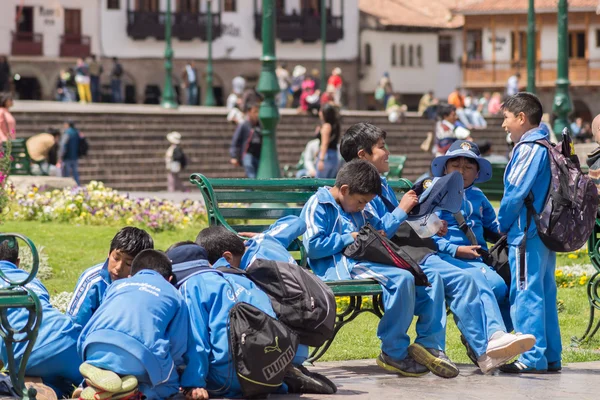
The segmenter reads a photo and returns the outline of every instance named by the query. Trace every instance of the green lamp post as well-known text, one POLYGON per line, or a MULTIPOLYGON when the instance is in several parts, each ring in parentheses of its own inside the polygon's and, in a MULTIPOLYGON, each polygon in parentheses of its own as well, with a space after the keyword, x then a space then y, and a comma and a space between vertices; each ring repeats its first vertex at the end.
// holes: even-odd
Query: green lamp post
POLYGON ((275 72, 276 57, 275 54, 275 33, 276 23, 275 0, 262 0, 262 32, 263 54, 261 58, 262 68, 257 89, 265 97, 259 109, 259 118, 262 127, 261 131, 262 141, 261 154, 257 177, 263 179, 280 177, 280 171, 278 161, 276 143, 276 127, 279 120, 279 113, 278 108, 275 103, 275 97, 280 91, 278 81, 275 72))
POLYGON ((173 51, 171 45, 171 0, 167 0, 167 6, 165 22, 165 40, 166 44, 165 55, 165 82, 162 97, 161 105, 163 108, 174 109, 178 107, 175 97, 175 94, 172 82, 172 65, 173 51))
POLYGON ((535 93, 536 85, 536 56, 535 52, 536 46, 536 37, 535 14, 534 0, 529 0, 528 15, 527 44, 527 91, 531 93, 535 93))
POLYGON ((568 69, 569 65, 568 44, 568 7, 567 0, 559 0, 558 7, 558 51, 557 72, 556 91, 553 103, 553 111, 557 116, 554 122, 554 130, 558 136, 566 126, 568 128, 568 116, 573 109, 569 92, 569 86, 568 69))
POLYGON ((321 39, 322 51, 321 58, 320 89, 322 93, 326 91, 326 29, 327 25, 326 4, 326 0, 321 0, 321 39))
POLYGON ((207 31, 208 51, 208 55, 206 77, 206 93, 204 105, 209 106, 215 106, 216 102, 214 97, 213 84, 213 76, 212 53, 212 31, 213 27, 212 8, 212 0, 207 0, 207 31))

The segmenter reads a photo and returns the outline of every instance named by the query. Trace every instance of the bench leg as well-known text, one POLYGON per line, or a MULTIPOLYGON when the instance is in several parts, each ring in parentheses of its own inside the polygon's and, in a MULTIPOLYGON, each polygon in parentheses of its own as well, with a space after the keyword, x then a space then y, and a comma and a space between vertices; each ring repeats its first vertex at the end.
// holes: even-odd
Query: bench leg
POLYGON ((0 335, 4 341, 7 353, 8 364, 7 366, 11 382, 15 390, 22 399, 29 400, 35 400, 37 392, 34 388, 26 388, 25 383, 25 373, 26 367, 37 337, 41 320, 41 306, 37 297, 32 291, 26 289, 34 299, 34 306, 26 307, 29 312, 29 317, 26 325, 20 329, 14 329, 8 321, 6 308, 0 309, 0 335), (27 341, 27 345, 23 356, 19 366, 17 367, 14 356, 14 351, 13 344, 17 341, 27 341), (14 337, 18 334, 18 338, 14 337))
POLYGON ((600 328, 600 318, 596 323, 596 310, 600 310, 600 272, 596 272, 589 281, 587 287, 588 300, 590 304, 590 316, 587 328, 583 335, 579 338, 573 337, 571 340, 573 345, 579 345, 585 341, 589 341, 598 331, 600 328))
POLYGON ((350 300, 348 306, 341 312, 336 315, 337 319, 332 338, 327 341, 321 346, 313 349, 306 361, 306 363, 312 364, 323 356, 327 351, 333 342, 340 329, 355 319, 359 315, 365 312, 369 312, 381 318, 383 314, 383 306, 381 294, 372 296, 373 308, 362 308, 362 296, 350 296, 350 300))

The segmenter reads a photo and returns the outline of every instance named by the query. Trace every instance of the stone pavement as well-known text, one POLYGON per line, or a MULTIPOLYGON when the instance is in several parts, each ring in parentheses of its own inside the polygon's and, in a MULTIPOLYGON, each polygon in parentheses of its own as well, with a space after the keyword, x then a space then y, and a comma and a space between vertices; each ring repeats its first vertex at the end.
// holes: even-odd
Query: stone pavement
POLYGON ((338 393, 334 395, 285 395, 269 396, 272 400, 295 399, 366 399, 389 400, 401 398, 408 399, 458 399, 462 400, 531 399, 556 400, 562 399, 593 400, 600 399, 600 362, 574 363, 565 366, 561 373, 516 376, 497 372, 492 376, 485 376, 472 365, 460 365, 460 375, 453 379, 442 379, 431 374, 418 378, 407 378, 386 372, 375 364, 375 359, 317 363, 310 369, 324 374, 338 386, 338 393))

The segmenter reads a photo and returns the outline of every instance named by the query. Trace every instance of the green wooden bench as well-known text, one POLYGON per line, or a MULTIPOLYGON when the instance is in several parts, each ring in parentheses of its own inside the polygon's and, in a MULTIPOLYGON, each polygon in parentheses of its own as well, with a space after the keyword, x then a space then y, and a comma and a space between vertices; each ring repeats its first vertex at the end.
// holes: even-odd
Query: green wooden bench
POLYGON ((402 175, 407 157, 406 155, 394 155, 390 154, 388 158, 389 171, 385 175, 388 180, 396 180, 402 178, 402 175))
MULTIPOLYGON (((191 174, 190 181, 198 187, 203 195, 207 211, 209 225, 221 225, 235 232, 262 232, 272 223, 279 218, 290 215, 300 215, 303 206, 320 186, 333 186, 335 180, 327 179, 210 179, 201 174, 191 174)), ((381 295, 382 291, 381 286, 374 280, 327 281, 336 297, 346 296, 350 298, 349 304, 337 316, 334 337, 322 346, 311 351, 308 361, 313 362, 319 359, 328 349, 340 329, 363 312, 370 312, 381 318, 383 311, 381 295), (363 297, 371 298, 371 307, 363 305, 363 297)), ((300 265, 307 267, 306 252, 299 237, 288 249, 300 265)), ((390 186, 400 194, 412 187, 412 183, 405 179, 390 181, 390 186)))
POLYGON ((8 361, 7 367, 12 384, 21 398, 26 399, 36 399, 36 389, 25 387, 25 370, 37 337, 42 318, 42 308, 38 297, 35 292, 26 286, 30 282, 35 278, 38 269, 39 259, 36 248, 32 241, 22 235, 14 233, 0 233, 0 243, 6 240, 13 240, 22 239, 31 249, 33 262, 29 276, 21 282, 14 282, 7 278, 0 269, 0 278, 3 282, 0 289, 0 336, 5 344, 8 361), (11 308, 24 308, 28 310, 29 318, 25 326, 16 328, 11 326, 7 317, 7 311, 11 308), (17 365, 14 355, 14 342, 28 342, 21 363, 17 365))
POLYGON ((492 166, 492 178, 488 181, 484 183, 479 183, 475 185, 482 190, 488 199, 493 200, 501 200, 503 196, 504 190, 504 172, 506 168, 506 164, 502 163, 500 164, 493 163, 492 166))
MULTIPOLYGON (((25 139, 15 139, 10 141, 10 151, 12 159, 10 173, 10 175, 33 175, 32 169, 32 165, 35 164, 39 165, 39 169, 42 175, 48 175, 47 171, 44 171, 40 163, 32 160, 28 152, 25 139)), ((3 144, 4 151, 6 151, 7 143, 3 144)))
POLYGON ((590 279, 587 284, 587 294, 590 307, 590 316, 587 327, 583 335, 580 338, 572 337, 572 343, 577 345, 585 341, 589 341, 600 329, 600 316, 596 313, 600 314, 600 219, 596 219, 595 227, 588 241, 588 251, 592 264, 596 270, 590 279))

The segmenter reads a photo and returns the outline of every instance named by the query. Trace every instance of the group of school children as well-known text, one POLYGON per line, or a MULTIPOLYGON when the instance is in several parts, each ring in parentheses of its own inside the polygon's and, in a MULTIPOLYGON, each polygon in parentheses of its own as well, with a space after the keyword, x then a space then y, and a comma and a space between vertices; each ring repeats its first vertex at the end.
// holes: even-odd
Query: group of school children
MULTIPOLYGON (((498 216, 482 191, 472 185, 491 179, 491 167, 473 142, 456 140, 445 155, 432 160, 432 183, 447 174, 459 172, 465 185, 459 217, 444 210, 436 213, 445 223, 434 237, 422 239, 405 222, 420 197, 411 189, 399 201, 382 174, 388 171, 388 151, 385 144, 386 132, 369 123, 356 123, 343 135, 340 151, 346 163, 338 173, 334 186, 320 188, 305 205, 300 217, 283 217, 267 230, 245 242, 222 226, 203 229, 194 241, 176 243, 164 253, 153 249, 153 239, 143 230, 126 226, 113 238, 106 261, 83 272, 65 316, 51 307, 48 292, 37 279, 29 285, 40 297, 43 307, 43 322, 26 371, 29 376, 39 376, 61 396, 68 395, 79 385, 77 396, 84 399, 133 398, 165 399, 181 392, 189 399, 206 399, 210 397, 243 397, 242 391, 229 355, 228 314, 236 301, 248 302, 271 316, 276 316, 267 295, 242 274, 197 273, 201 267, 229 267, 246 269, 256 258, 293 263, 293 259, 286 249, 294 239, 302 235, 311 271, 324 280, 375 279, 382 285, 384 312, 376 332, 381 341, 381 352, 376 361, 383 369, 411 378, 431 373, 446 378, 456 377, 460 371, 445 354, 446 308, 452 312, 471 360, 486 374, 498 368, 505 373, 558 372, 561 368, 561 344, 556 306, 555 253, 547 249, 538 237, 535 224, 526 224, 525 197, 532 191, 536 211, 541 210, 551 179, 547 150, 533 144, 535 140, 548 140, 547 132, 539 127, 543 107, 534 95, 519 92, 503 104, 504 126, 517 146, 505 172, 505 190, 498 216), (367 222, 389 237, 400 236, 403 249, 419 264, 431 285, 416 285, 414 275, 401 268, 346 257, 343 252, 367 222), (507 234, 511 280, 508 284, 481 259, 481 250, 488 250, 483 230, 507 234), (408 332, 413 316, 417 316, 416 337, 412 344, 408 332), (461 223, 462 218, 477 239, 477 246, 468 238, 461 223), (520 246, 526 236, 526 246, 520 246)), ((336 393, 336 386, 324 376, 311 372, 301 365, 308 355, 308 346, 300 345, 280 392, 336 393)), ((9 277, 18 278, 28 275, 18 268, 18 248, 7 240, 0 245, 0 267, 9 277)), ((15 309, 8 314, 13 323, 27 318, 26 311, 15 309)), ((16 360, 23 356, 23 344, 16 343, 16 360)))

